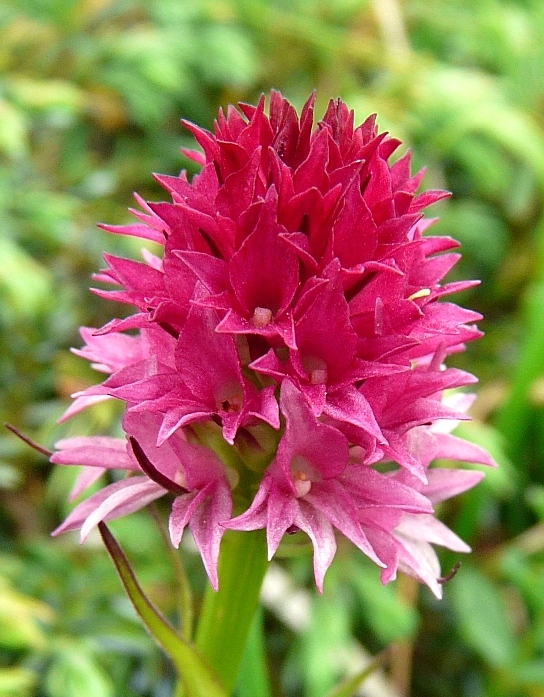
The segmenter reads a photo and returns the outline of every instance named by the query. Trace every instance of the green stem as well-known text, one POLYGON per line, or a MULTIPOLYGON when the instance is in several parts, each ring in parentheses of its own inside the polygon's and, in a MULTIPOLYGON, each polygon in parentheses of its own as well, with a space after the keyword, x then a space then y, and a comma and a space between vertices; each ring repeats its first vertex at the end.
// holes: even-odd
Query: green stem
POLYGON ((164 543, 171 562, 175 580, 178 613, 182 637, 188 641, 192 639, 194 619, 192 594, 188 576, 179 551, 174 548, 165 529, 155 504, 150 504, 149 509, 164 543))
POLYGON ((196 635, 196 646, 220 679, 227 693, 231 694, 234 687, 254 615, 258 606, 261 585, 267 566, 265 534, 263 530, 248 532, 239 532, 227 531, 222 540, 219 564, 219 590, 216 594, 210 586, 206 591, 196 635))
POLYGON ((175 689, 173 697, 186 697, 185 687, 184 684, 181 679, 179 679, 175 687, 175 689))

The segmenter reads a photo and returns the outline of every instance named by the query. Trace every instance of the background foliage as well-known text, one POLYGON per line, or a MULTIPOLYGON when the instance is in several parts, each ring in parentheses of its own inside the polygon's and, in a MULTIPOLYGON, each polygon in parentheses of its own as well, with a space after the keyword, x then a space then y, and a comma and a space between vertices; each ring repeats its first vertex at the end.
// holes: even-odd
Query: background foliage
MULTIPOLYGON (((541 697, 544 693, 544 480, 544 4, 539 0, 146 0, 5 0, 0 6, 0 361, 1 416, 47 446, 68 434, 115 432, 116 409, 107 402, 61 427, 55 424, 72 392, 97 380, 86 365, 66 350, 79 344, 78 325, 99 326, 112 316, 112 307, 88 294, 88 278, 100 265, 101 251, 134 255, 138 246, 96 230, 95 222, 123 223, 133 190, 150 199, 163 197, 149 175, 152 170, 172 174, 189 165, 178 153, 190 141, 178 125, 180 116, 210 127, 218 105, 254 100, 274 86, 298 106, 317 87, 319 114, 330 97, 342 96, 361 121, 371 112, 379 113, 379 124, 413 148, 415 165, 428 164, 425 186, 451 189, 453 200, 435 207, 442 220, 437 230, 462 241, 464 257, 455 274, 484 281, 458 301, 485 313, 485 337, 455 362, 481 376, 473 423, 463 427, 463 435, 489 447, 502 466, 475 489, 443 509, 443 517, 475 550, 449 585, 440 603, 406 579, 382 589, 376 569, 345 545, 330 571, 322 598, 312 592, 308 557, 285 559, 274 571, 291 584, 280 602, 268 593, 263 617, 274 696, 321 697, 359 661, 365 650, 373 654, 394 642, 397 646, 388 675, 366 687, 368 695, 430 697, 541 697)), ((81 549, 71 535, 51 541, 47 534, 65 514, 73 472, 49 465, 5 431, 0 438, 0 697, 112 697, 116 695, 165 697, 172 692, 172 671, 134 617, 102 546, 91 538, 81 549)), ((175 614, 176 598, 168 556, 152 517, 142 512, 112 526, 148 591, 167 613, 175 614)), ((238 690, 239 697, 271 697, 259 674, 266 669, 260 631, 256 624, 238 690)), ((200 566, 188 543, 184 552, 197 593, 205 584, 200 566)), ((457 559, 447 553, 442 558, 446 571, 457 559)))

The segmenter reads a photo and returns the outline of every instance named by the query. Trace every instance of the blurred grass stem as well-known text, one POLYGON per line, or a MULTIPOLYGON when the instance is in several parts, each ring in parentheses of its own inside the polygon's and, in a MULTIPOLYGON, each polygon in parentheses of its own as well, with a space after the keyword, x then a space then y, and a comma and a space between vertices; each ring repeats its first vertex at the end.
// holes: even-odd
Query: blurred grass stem
MULTIPOLYGON (((393 659, 391 663, 391 680, 400 697, 408 697, 410 690, 412 674, 412 667, 414 648, 414 639, 410 638, 401 640, 395 644, 395 651, 393 659)), ((397 584, 397 594, 405 605, 412 607, 416 606, 419 592, 419 585, 418 581, 407 575, 402 574, 398 577, 397 584)))
POLYGON ((155 505, 151 504, 149 509, 163 540, 169 556, 174 574, 176 587, 175 591, 182 636, 189 641, 192 639, 194 620, 193 603, 191 588, 185 567, 180 556, 180 552, 173 547, 171 543, 155 505))
POLYGON ((399 0, 373 0, 372 7, 375 16, 386 47, 390 57, 399 61, 407 59, 411 52, 408 36, 405 27, 402 11, 399 0))

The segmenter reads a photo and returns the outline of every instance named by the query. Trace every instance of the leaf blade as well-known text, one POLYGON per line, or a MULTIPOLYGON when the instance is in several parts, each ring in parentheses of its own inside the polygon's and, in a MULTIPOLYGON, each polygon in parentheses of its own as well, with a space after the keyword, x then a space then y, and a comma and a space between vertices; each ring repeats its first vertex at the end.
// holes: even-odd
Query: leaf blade
POLYGON ((196 648, 182 637, 176 631, 155 607, 143 592, 126 557, 113 536, 105 524, 101 522, 98 526, 105 545, 115 565, 123 585, 136 611, 151 634, 172 660, 185 687, 187 697, 228 697, 219 681, 196 648))

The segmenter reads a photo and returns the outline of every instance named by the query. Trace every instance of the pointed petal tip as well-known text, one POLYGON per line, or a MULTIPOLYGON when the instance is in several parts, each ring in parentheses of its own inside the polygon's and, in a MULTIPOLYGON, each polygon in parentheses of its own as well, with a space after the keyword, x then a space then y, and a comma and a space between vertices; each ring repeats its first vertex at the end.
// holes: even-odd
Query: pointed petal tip
POLYGON ((438 584, 427 584, 429 588, 433 594, 437 599, 438 600, 442 600, 443 596, 443 592, 442 587, 441 585, 437 583, 438 584))

